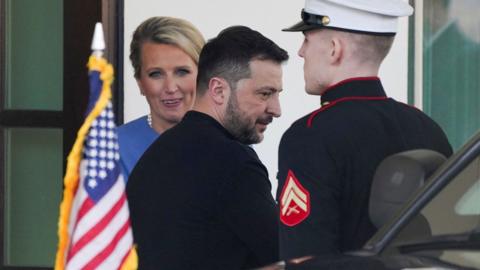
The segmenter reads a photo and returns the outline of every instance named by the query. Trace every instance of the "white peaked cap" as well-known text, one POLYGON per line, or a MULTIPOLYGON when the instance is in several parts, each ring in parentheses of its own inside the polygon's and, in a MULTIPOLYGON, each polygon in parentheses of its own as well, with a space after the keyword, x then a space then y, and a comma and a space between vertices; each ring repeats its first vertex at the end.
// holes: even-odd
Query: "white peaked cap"
POLYGON ((302 11, 302 21, 282 31, 306 31, 319 28, 329 28, 347 31, 358 32, 370 34, 389 34, 394 35, 397 31, 397 25, 398 17, 407 16, 413 14, 413 8, 404 0, 306 0, 305 7, 302 11))

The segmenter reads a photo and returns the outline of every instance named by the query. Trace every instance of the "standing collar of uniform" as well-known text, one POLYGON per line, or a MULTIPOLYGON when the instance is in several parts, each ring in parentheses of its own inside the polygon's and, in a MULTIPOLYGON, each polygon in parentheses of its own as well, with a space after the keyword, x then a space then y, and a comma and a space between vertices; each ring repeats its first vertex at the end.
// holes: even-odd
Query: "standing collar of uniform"
POLYGON ((321 106, 327 105, 332 102, 339 99, 350 98, 367 97, 386 97, 386 94, 381 83, 380 79, 377 77, 357 77, 353 78, 350 78, 339 82, 327 88, 321 97, 321 106))
POLYGON ((195 125, 200 125, 198 126, 204 127, 207 125, 213 127, 229 138, 235 140, 237 139, 226 129, 215 119, 209 115, 202 112, 197 111, 193 110, 191 110, 187 112, 182 120, 182 122, 190 122, 195 125))

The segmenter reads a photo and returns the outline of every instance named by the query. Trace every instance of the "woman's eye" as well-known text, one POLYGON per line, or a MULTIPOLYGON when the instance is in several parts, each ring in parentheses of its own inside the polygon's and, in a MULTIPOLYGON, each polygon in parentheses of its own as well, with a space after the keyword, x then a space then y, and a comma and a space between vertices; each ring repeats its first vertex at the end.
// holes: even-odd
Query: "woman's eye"
POLYGON ((186 69, 178 69, 177 72, 178 75, 183 76, 190 74, 190 70, 186 69))
POLYGON ((156 78, 161 76, 161 72, 157 71, 153 71, 149 73, 148 72, 148 76, 151 78, 156 78))

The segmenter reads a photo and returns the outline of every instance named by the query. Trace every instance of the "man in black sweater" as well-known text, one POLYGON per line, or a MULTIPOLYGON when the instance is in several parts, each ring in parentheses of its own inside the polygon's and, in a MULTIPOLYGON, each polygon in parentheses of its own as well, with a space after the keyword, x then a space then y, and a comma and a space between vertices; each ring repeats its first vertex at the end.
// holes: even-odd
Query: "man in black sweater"
POLYGON ((137 164, 128 181, 127 189, 134 239, 138 248, 140 269, 242 269, 261 266, 278 260, 278 229, 277 206, 272 196, 267 171, 250 145, 261 142, 266 127, 274 118, 280 116, 279 94, 282 89, 282 63, 288 59, 288 53, 259 33, 246 27, 237 26, 224 29, 218 36, 207 43, 200 54, 197 84, 197 98, 193 110, 187 113, 180 123, 160 136, 145 153, 137 164))

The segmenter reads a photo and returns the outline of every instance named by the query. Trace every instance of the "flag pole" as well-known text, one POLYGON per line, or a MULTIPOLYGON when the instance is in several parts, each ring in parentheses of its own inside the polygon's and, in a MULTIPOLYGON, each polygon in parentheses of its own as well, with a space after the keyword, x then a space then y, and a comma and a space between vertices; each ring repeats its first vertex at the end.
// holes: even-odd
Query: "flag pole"
MULTIPOLYGON (((67 167, 64 182, 63 200, 60 206, 60 215, 58 228, 59 241, 55 265, 56 270, 72 269, 104 267, 106 263, 115 268, 126 270, 137 269, 138 261, 133 243, 129 218, 126 220, 123 226, 114 231, 99 231, 91 229, 96 226, 100 226, 100 221, 108 220, 109 224, 116 216, 123 217, 128 216, 128 206, 120 208, 114 217, 96 219, 85 219, 87 213, 95 216, 100 213, 96 207, 96 203, 107 195, 113 198, 119 198, 118 202, 126 202, 123 178, 120 172, 114 170, 119 164, 118 151, 118 144, 114 129, 113 114, 111 110, 111 86, 114 74, 113 67, 102 57, 105 45, 101 23, 96 23, 91 46, 92 52, 87 63, 90 83, 90 97, 85 119, 77 134, 77 138, 67 159, 67 167), (110 148, 111 156, 103 156, 105 163, 108 158, 113 167, 105 170, 103 179, 110 179, 104 182, 98 182, 97 173, 91 173, 86 171, 90 164, 97 164, 99 159, 96 153, 105 147, 110 148), (102 146, 97 143, 97 136, 110 140, 110 146, 102 146), (106 241, 103 232, 108 233, 112 237, 110 242, 106 241), (102 183, 107 188, 94 190, 98 183, 102 183), (96 124, 98 119, 105 124, 96 124), (98 129, 104 131, 98 134, 98 129), (89 239, 87 244, 83 239, 89 239), (111 188, 116 185, 120 188, 111 188)), ((97 170, 90 167, 92 171, 97 170)))
POLYGON ((110 86, 113 80, 113 68, 101 57, 105 48, 105 44, 103 36, 103 31, 101 23, 96 23, 94 34, 92 41, 91 47, 93 51, 88 61, 89 71, 93 68, 103 73, 104 83, 102 87, 102 93, 100 98, 103 102, 96 104, 94 110, 88 114, 84 122, 77 133, 77 137, 71 150, 67 158, 67 166, 64 178, 64 185, 63 198, 60 207, 60 212, 58 224, 58 247, 55 262, 55 270, 65 270, 66 258, 70 242, 70 234, 68 226, 72 208, 73 201, 79 185, 80 179, 79 169, 84 142, 88 131, 94 118, 99 114, 105 103, 111 97, 110 86))
MULTIPOLYGON (((95 26, 94 35, 92 41, 91 47, 92 51, 92 55, 91 58, 98 59, 102 58, 104 49, 105 49, 105 44, 102 23, 97 22, 95 26)), ((120 266, 120 270, 134 270, 138 269, 138 258, 135 246, 133 246, 125 257, 121 265, 120 266)), ((89 60, 89 66, 94 65, 90 63, 96 62, 96 61, 89 60)), ((109 95, 107 96, 110 98, 112 92, 108 91, 109 95)), ((108 89, 110 89, 110 83, 109 85, 108 89)), ((105 73, 110 74, 108 71, 105 73)), ((107 66, 111 67, 110 65, 107 66)))

